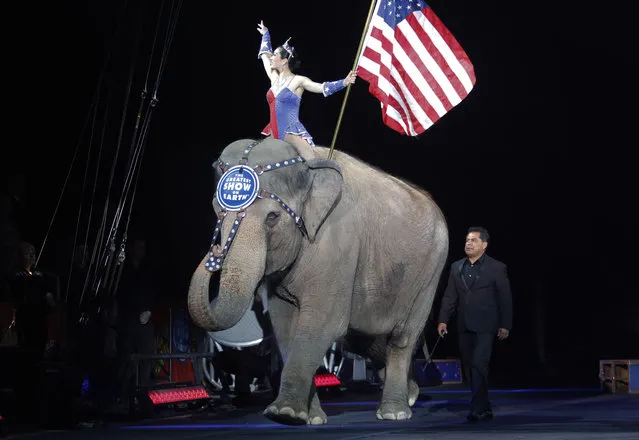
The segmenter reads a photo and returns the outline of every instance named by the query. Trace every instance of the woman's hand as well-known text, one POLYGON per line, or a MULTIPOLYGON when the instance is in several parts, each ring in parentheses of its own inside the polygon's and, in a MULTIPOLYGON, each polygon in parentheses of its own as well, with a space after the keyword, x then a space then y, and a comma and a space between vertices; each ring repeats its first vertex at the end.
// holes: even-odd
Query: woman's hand
POLYGON ((346 77, 343 82, 345 86, 356 83, 355 82, 357 77, 357 71, 350 71, 348 75, 346 77))
POLYGON ((268 31, 268 29, 263 23, 263 21, 259 21, 261 22, 256 26, 258 26, 257 29, 260 34, 263 35, 268 31))

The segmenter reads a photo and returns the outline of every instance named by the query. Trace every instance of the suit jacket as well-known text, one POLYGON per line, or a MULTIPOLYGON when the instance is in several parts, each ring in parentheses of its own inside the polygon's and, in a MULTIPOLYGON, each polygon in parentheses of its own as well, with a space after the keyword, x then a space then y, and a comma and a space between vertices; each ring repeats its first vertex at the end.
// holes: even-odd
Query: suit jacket
POLYGON ((451 266, 449 278, 440 309, 439 322, 448 323, 456 313, 458 328, 460 332, 467 330, 478 332, 496 332, 498 328, 505 328, 510 330, 512 326, 512 299, 509 281, 505 264, 485 254, 484 262, 480 265, 479 274, 472 285, 468 286, 461 274, 465 258, 455 261, 451 266))

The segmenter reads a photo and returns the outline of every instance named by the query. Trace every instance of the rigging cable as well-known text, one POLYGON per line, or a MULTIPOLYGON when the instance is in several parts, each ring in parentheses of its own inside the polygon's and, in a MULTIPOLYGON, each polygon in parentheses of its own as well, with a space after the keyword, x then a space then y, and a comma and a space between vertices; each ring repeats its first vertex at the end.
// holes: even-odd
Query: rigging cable
POLYGON ((110 61, 114 46, 121 29, 122 29, 123 16, 127 6, 128 0, 124 0, 124 5, 121 12, 121 17, 118 26, 114 32, 112 43, 105 62, 102 67, 94 95, 76 146, 74 154, 57 203, 42 244, 36 260, 35 265, 37 267, 50 234, 51 229, 56 217, 65 191, 76 159, 84 136, 84 133, 88 125, 93 108, 97 105, 97 100, 108 62, 110 61))
MULTIPOLYGON (((80 227, 80 223, 87 179, 89 170, 90 160, 96 121, 97 117, 97 106, 94 106, 93 118, 86 163, 82 186, 82 190, 80 196, 80 202, 78 208, 78 213, 77 217, 73 243, 70 269, 66 287, 65 300, 65 304, 68 300, 70 284, 73 269, 73 265, 77 243, 77 238, 80 227)), ((99 93, 97 99, 99 102, 99 93)))
MULTIPOLYGON (((107 188, 106 202, 104 208, 104 215, 108 215, 109 204, 111 197, 111 191, 113 184, 117 162, 119 157, 128 109, 136 64, 136 57, 141 37, 141 32, 139 28, 134 46, 133 59, 129 72, 125 93, 123 108, 120 123, 113 162, 107 188)), ((102 255, 100 259, 104 261, 103 267, 103 271, 100 277, 96 279, 93 288, 94 293, 98 293, 104 277, 104 272, 109 273, 113 262, 113 255, 115 251, 115 232, 113 224, 102 255)))
MULTIPOLYGON (((159 83, 166 61, 168 54, 168 50, 173 38, 178 16, 182 1, 180 0, 177 8, 179 12, 174 12, 173 7, 170 13, 170 27, 165 38, 165 45, 163 51, 158 74, 156 80, 153 92, 153 97, 150 102, 143 124, 142 134, 139 140, 134 137, 134 141, 138 140, 137 145, 132 151, 132 155, 137 155, 137 158, 130 157, 130 160, 134 160, 133 166, 130 167, 123 191, 122 200, 126 201, 132 180, 133 180, 132 174, 135 172, 136 164, 139 159, 139 151, 141 147, 146 141, 146 134, 150 125, 151 118, 153 109, 156 107, 158 101, 157 96, 157 91, 159 87, 159 83)), ((162 10, 160 10, 156 27, 156 31, 151 56, 153 56, 155 45, 157 38, 157 32, 161 19, 162 10)), ((116 230, 121 220, 122 210, 119 210, 114 220, 116 230)), ((143 94, 146 94, 151 62, 148 67, 143 94)), ((137 132, 138 124, 136 124, 136 134, 137 132)), ((138 116, 138 123, 140 119, 138 116)))
MULTIPOLYGON (((110 291, 111 295, 116 295, 123 263, 125 258, 125 248, 132 212, 134 202, 141 169, 141 164, 148 137, 148 133, 152 116, 153 110, 157 104, 157 93, 159 86, 160 79, 162 75, 171 44, 174 36, 180 9, 183 1, 179 0, 176 12, 172 7, 170 15, 170 27, 165 38, 165 44, 159 69, 153 93, 153 97, 149 104, 149 108, 143 123, 138 145, 135 152, 136 156, 133 162, 132 168, 137 170, 127 217, 124 229, 123 237, 120 248, 120 254, 118 260, 119 269, 117 274, 114 278, 115 284, 111 286, 110 291)), ((130 188, 128 186, 125 197, 128 197, 128 192, 130 188)), ((161 11, 158 18, 158 26, 161 16, 161 11)), ((122 218, 118 218, 118 226, 121 219, 122 218)), ((147 85, 145 81, 145 90, 147 85)), ((154 42, 157 38, 157 33, 154 42)))
MULTIPOLYGON (((108 212, 108 206, 111 196, 111 189, 113 181, 115 168, 123 140, 125 123, 127 119, 128 107, 131 95, 131 91, 134 81, 134 76, 137 65, 137 60, 142 36, 143 22, 138 27, 133 48, 132 57, 126 89, 124 105, 118 136, 115 159, 109 182, 109 191, 107 195, 107 202, 105 206, 105 212, 108 212)), ((117 218, 125 201, 121 194, 116 210, 102 258, 104 261, 103 270, 99 277, 94 285, 94 294, 97 294, 104 280, 107 293, 110 289, 110 285, 112 280, 111 273, 114 266, 114 255, 116 250, 117 218)), ((131 171, 130 164, 128 164, 127 178, 124 184, 125 188, 131 171)), ((132 144, 130 148, 129 157, 130 159, 134 145, 132 144)))
MULTIPOLYGON (((121 220, 131 188, 135 173, 139 176, 140 162, 148 134, 152 112, 157 103, 157 92, 160 80, 169 50, 169 46, 173 38, 182 1, 180 0, 177 11, 171 11, 171 23, 165 39, 165 45, 161 62, 161 67, 156 80, 154 91, 154 97, 148 104, 148 110, 143 120, 138 113, 137 117, 142 121, 142 129, 137 144, 134 144, 130 152, 129 167, 120 199, 111 227, 106 249, 102 257, 105 261, 103 265, 103 270, 94 284, 93 293, 97 295, 102 286, 109 296, 115 292, 113 282, 117 278, 116 271, 120 270, 120 266, 124 259, 124 247, 133 204, 133 199, 129 204, 129 213, 125 231, 117 260, 114 255, 117 249, 115 240, 120 226, 121 220)), ((158 16, 158 27, 162 17, 160 12, 158 16)), ((135 188, 139 179, 135 178, 135 188)), ((158 39, 156 34, 154 41, 158 39)))
MULTIPOLYGON (((84 246, 87 247, 89 242, 89 232, 92 221, 93 213, 93 209, 100 168, 101 159, 103 150, 107 124, 109 106, 111 93, 108 94, 104 115, 101 134, 100 145, 98 152, 98 156, 96 160, 96 170, 93 185, 85 236, 83 242, 84 246)), ((78 307, 82 302, 87 284, 96 256, 95 247, 93 247, 91 257, 86 271, 82 289, 80 293, 80 297, 78 303, 78 307)), ((67 300, 71 283, 71 277, 73 270, 73 264, 75 256, 77 231, 76 228, 76 235, 74 238, 74 243, 71 260, 69 279, 67 286, 67 300)), ((97 234, 99 236, 101 228, 100 228, 97 234)))

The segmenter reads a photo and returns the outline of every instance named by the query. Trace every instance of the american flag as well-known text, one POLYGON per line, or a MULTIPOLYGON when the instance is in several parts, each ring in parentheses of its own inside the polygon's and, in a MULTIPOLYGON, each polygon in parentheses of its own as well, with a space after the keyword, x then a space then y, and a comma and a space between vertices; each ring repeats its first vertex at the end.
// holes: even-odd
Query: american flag
POLYGON ((466 97, 472 89, 476 80, 473 66, 462 47, 425 2, 421 0, 378 0, 364 42, 358 62, 358 76, 370 83, 369 90, 381 103, 383 122, 398 132, 412 136, 421 134, 466 97))

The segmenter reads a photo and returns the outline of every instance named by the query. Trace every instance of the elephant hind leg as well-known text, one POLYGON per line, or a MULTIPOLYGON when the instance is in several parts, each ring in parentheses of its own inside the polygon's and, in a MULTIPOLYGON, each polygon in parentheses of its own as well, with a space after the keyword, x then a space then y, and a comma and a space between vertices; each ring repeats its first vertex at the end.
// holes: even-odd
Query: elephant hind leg
POLYGON ((385 381, 381 404, 377 412, 378 419, 399 420, 405 420, 412 418, 412 412, 410 408, 416 401, 419 395, 419 388, 414 380, 413 363, 414 349, 420 334, 425 320, 431 307, 437 283, 432 281, 420 294, 423 299, 410 313, 408 319, 394 329, 390 336, 387 349, 385 381))
MULTIPOLYGON (((388 343, 388 336, 382 336, 372 337, 356 333, 351 331, 345 338, 349 348, 352 352, 370 359, 376 371, 381 382, 384 383, 386 372, 386 355, 388 343)), ((412 407, 418 399, 420 391, 417 383, 414 379, 413 363, 411 362, 408 375, 407 393, 409 406, 412 407)))
POLYGON ((383 420, 406 420, 412 418, 412 411, 409 407, 416 401, 419 390, 414 381, 408 379, 409 373, 411 371, 410 364, 412 360, 412 349, 415 343, 414 338, 407 336, 405 340, 401 340, 402 344, 398 345, 392 342, 388 344, 387 351, 387 359, 384 377, 384 386, 381 402, 376 414, 378 419, 383 420))

